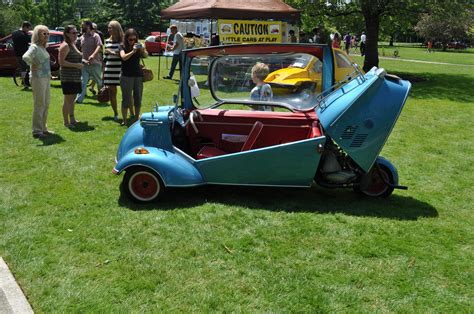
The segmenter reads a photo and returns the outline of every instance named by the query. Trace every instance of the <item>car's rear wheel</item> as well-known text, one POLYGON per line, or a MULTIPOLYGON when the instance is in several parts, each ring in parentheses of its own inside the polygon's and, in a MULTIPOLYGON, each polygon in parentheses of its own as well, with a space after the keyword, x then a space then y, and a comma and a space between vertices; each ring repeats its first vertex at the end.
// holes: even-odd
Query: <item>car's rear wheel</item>
POLYGON ((123 187, 126 193, 133 201, 142 203, 151 202, 157 199, 162 196, 165 190, 165 187, 161 179, 156 172, 148 168, 144 167, 135 167, 131 169, 126 171, 123 181, 123 187))
POLYGON ((380 164, 375 164, 369 172, 369 173, 362 178, 360 185, 354 188, 355 191, 367 196, 372 197, 380 197, 385 198, 391 195, 394 189, 394 188, 386 183, 394 184, 393 179, 393 175, 390 170, 386 167, 380 164))

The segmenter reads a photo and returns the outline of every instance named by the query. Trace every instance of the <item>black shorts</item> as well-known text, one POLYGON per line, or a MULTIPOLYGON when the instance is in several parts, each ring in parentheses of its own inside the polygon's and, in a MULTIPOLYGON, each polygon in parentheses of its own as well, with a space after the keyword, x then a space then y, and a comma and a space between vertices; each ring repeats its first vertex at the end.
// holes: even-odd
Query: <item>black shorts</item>
POLYGON ((67 95, 78 94, 82 92, 82 83, 80 82, 61 82, 61 87, 64 95, 67 95))

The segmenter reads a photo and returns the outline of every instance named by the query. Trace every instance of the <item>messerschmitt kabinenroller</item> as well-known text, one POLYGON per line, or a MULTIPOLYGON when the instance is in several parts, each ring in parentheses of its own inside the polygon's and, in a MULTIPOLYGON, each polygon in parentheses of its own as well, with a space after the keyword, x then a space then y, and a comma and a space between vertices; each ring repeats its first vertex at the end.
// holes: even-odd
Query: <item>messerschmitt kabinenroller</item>
POLYGON ((122 186, 126 194, 134 201, 149 202, 159 198, 167 188, 190 187, 209 184, 287 187, 310 187, 313 183, 328 188, 351 188, 357 192, 370 197, 387 197, 397 188, 401 188, 396 168, 386 159, 379 155, 393 128, 405 103, 411 86, 409 82, 388 74, 381 68, 374 68, 365 73, 343 52, 324 45, 281 44, 277 45, 238 45, 186 50, 181 53, 183 67, 178 91, 172 100, 161 99, 157 89, 155 98, 160 105, 145 113, 127 131, 120 143, 113 172, 117 174, 125 173, 122 186), (278 86, 291 79, 291 71, 285 71, 285 80, 277 80, 279 71, 296 66, 304 67, 309 79, 293 80, 307 85, 278 86), (257 63, 264 73, 272 73, 271 82, 257 79, 252 70, 257 63), (266 97, 254 97, 262 87, 267 91, 266 97))

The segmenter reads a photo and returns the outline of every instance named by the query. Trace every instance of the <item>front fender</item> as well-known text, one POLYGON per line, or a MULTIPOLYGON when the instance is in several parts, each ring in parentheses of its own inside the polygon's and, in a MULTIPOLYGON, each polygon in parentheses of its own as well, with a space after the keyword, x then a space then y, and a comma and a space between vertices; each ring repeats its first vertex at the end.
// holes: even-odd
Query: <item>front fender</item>
POLYGON ((398 186, 399 184, 399 179, 397 170, 393 164, 387 159, 381 156, 378 156, 376 160, 376 163, 380 165, 384 166, 388 169, 389 169, 392 174, 393 178, 393 185, 398 186))
POLYGON ((198 170, 194 166, 193 161, 187 158, 178 152, 164 150, 153 147, 145 147, 149 152, 149 154, 136 154, 133 150, 124 155, 118 162, 114 168, 114 173, 119 174, 131 167, 136 166, 145 166, 155 171, 161 178, 165 186, 170 187, 180 187, 200 185, 204 184, 202 176, 198 170))

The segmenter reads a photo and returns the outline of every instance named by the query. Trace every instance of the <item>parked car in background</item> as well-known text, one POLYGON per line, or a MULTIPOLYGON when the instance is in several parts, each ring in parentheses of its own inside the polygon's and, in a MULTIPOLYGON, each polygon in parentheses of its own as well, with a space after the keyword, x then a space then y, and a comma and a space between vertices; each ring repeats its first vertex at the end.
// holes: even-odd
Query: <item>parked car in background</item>
MULTIPOLYGON (((18 65, 13 48, 12 34, 10 34, 0 39, 0 71, 12 71, 16 69, 18 65)), ((55 71, 59 70, 58 56, 59 48, 60 44, 64 41, 63 33, 59 31, 50 31, 47 49, 50 55, 51 65, 51 70, 55 71)), ((29 33, 31 38, 32 33, 31 30, 29 33)))
POLYGON ((462 42, 456 41, 452 41, 447 44, 447 48, 454 49, 466 49, 468 45, 462 42))
MULTIPOLYGON (((265 82, 271 85, 274 94, 288 94, 305 91, 307 93, 321 92, 322 72, 322 68, 323 64, 321 60, 313 56, 302 54, 300 58, 293 59, 293 61, 285 67, 274 71, 269 74, 265 80, 265 82)), ((353 62, 349 56, 341 50, 332 48, 333 56, 335 81, 339 81, 343 80, 345 76, 353 72, 353 62)))
POLYGON ((168 43, 168 37, 166 33, 162 32, 153 32, 146 38, 145 43, 145 47, 149 55, 158 54, 162 54, 165 52, 167 43, 168 43))

